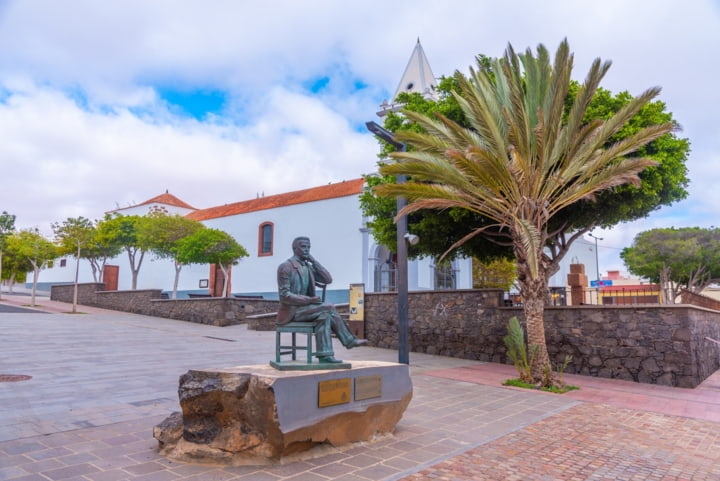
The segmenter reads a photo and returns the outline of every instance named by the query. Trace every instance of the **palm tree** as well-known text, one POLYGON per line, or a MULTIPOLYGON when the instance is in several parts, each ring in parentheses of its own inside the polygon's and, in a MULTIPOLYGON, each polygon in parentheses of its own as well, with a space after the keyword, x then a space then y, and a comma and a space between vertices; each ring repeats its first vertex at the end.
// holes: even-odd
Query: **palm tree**
MULTIPOLYGON (((408 176, 413 180, 404 184, 385 184, 376 187, 375 193, 385 197, 405 196, 409 203, 397 216, 406 215, 422 209, 465 208, 491 219, 510 240, 516 260, 529 346, 538 346, 532 367, 533 380, 541 382, 550 365, 545 338, 543 315, 551 260, 543 251, 550 238, 549 221, 566 207, 580 201, 591 202, 597 192, 627 183, 640 184, 638 175, 644 168, 657 164, 650 159, 625 156, 673 129, 670 123, 648 127, 625 139, 611 144, 611 137, 647 103, 659 94, 659 88, 649 89, 606 120, 583 121, 589 103, 611 63, 594 60, 581 90, 567 107, 573 59, 566 40, 558 47, 553 64, 546 48, 539 44, 536 56, 530 49, 519 55, 509 45, 503 57, 494 61, 490 70, 479 64, 467 77, 457 72, 455 76, 461 90, 456 97, 471 128, 465 128, 441 115, 434 118, 407 111, 405 115, 420 126, 424 132, 398 131, 395 138, 410 145, 411 151, 390 154, 398 161, 381 167, 381 174, 408 176)), ((486 229, 481 227, 456 242, 451 248, 455 248, 486 229)))

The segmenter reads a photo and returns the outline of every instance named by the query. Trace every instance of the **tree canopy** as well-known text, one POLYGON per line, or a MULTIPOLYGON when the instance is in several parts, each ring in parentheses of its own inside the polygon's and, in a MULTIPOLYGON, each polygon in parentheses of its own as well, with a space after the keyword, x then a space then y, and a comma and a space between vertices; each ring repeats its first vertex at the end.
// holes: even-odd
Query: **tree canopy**
MULTIPOLYGON (((596 227, 610 227, 619 223, 640 219, 659 208, 685 198, 688 181, 685 163, 690 150, 689 141, 676 135, 679 125, 667 111, 664 102, 656 100, 647 103, 607 140, 605 147, 629 137, 650 126, 671 123, 674 129, 626 156, 650 158, 658 163, 641 172, 639 185, 626 184, 598 193, 594 199, 586 199, 568 206, 551 219, 546 247, 556 265, 565 254, 572 241, 596 227)), ((446 253, 454 243, 479 227, 485 227, 483 233, 468 240, 448 255, 452 256, 463 255, 485 260, 514 256, 501 226, 495 225, 495 221, 477 212, 451 207, 440 211, 428 210, 413 213, 408 216, 409 231, 420 236, 423 241, 409 248, 409 255, 438 257, 446 253)), ((408 112, 419 113, 435 118, 439 115, 473 131, 472 124, 460 105, 466 95, 459 85, 469 80, 466 75, 456 71, 455 76, 442 78, 438 85, 439 101, 428 100, 419 94, 401 93, 397 100, 405 105, 402 112, 391 112, 385 118, 384 127, 392 132, 423 132, 424 128, 408 112)), ((377 242, 394 249, 396 240, 394 220, 395 204, 392 199, 379 197, 373 189, 368 189, 361 197, 361 205, 364 215, 371 219, 369 225, 377 242)), ((605 121, 632 102, 633 96, 625 91, 615 94, 599 86, 594 92, 583 114, 582 122, 605 121)), ((582 85, 576 81, 569 81, 563 112, 564 123, 568 120, 572 104, 582 90, 582 85)), ((496 60, 480 55, 477 59, 477 71, 486 74, 491 82, 495 79, 496 60)), ((370 187, 393 182, 393 176, 366 176, 370 187)), ((379 166, 385 165, 387 157, 395 148, 382 141, 379 166)), ((530 80, 523 74, 522 83, 530 80)))
POLYGON ((247 250, 236 241, 229 233, 216 229, 202 227, 191 234, 179 240, 175 248, 175 257, 181 264, 217 264, 224 274, 224 284, 222 292, 227 296, 227 286, 230 266, 237 264, 240 259, 249 256, 247 250))
POLYGON ((689 227, 687 228, 658 228, 639 233, 635 238, 632 245, 621 252, 621 257, 631 273, 660 284, 666 302, 673 303, 682 288, 698 293, 711 284, 720 280, 720 228, 709 228, 689 227))
POLYGON ((23 268, 33 271, 33 278, 31 298, 31 303, 34 307, 38 279, 40 271, 46 268, 51 261, 58 257, 59 251, 56 245, 41 235, 37 229, 20 230, 7 238, 7 248, 9 253, 14 257, 17 264, 17 268, 23 268), (29 262, 31 269, 27 269, 29 262))
POLYGON ((202 223, 177 215, 170 215, 155 212, 148 215, 147 221, 141 235, 145 240, 143 241, 157 258, 171 259, 173 261, 175 273, 172 292, 172 299, 177 298, 177 290, 179 278, 183 263, 178 260, 178 250, 180 242, 185 238, 203 227, 202 223))
POLYGON ((482 62, 466 76, 457 72, 455 76, 459 91, 453 95, 462 110, 467 125, 438 114, 430 116, 407 110, 402 113, 420 128, 396 131, 395 140, 408 144, 409 150, 389 154, 397 161, 381 166, 382 175, 409 177, 409 182, 380 184, 373 189, 377 195, 390 198, 405 197, 409 203, 397 215, 408 215, 427 210, 463 209, 487 221, 466 226, 467 234, 446 247, 449 251, 480 235, 492 235, 511 246, 516 263, 529 344, 537 353, 532 362, 532 376, 537 383, 552 385, 551 366, 546 346, 543 316, 548 277, 577 234, 564 235, 583 229, 570 214, 577 204, 596 203, 600 193, 630 184, 639 188, 643 183, 638 174, 660 162, 635 153, 645 145, 671 132, 675 125, 670 121, 646 126, 626 135, 622 134, 629 122, 659 94, 659 88, 651 88, 631 99, 606 119, 588 116, 589 107, 611 63, 595 59, 583 83, 573 94, 570 79, 574 60, 567 41, 562 41, 553 60, 544 45, 518 55, 509 45, 503 58, 493 61, 489 70, 482 62))
MULTIPOLYGON (((5 245, 7 237, 13 233, 15 228, 15 216, 11 214, 4 210, 0 216, 0 284, 3 278, 2 271, 3 263, 3 253, 5 249, 5 245)), ((0 288, 0 299, 2 296, 2 292, 0 288)))
POLYGON ((104 246, 111 249, 125 250, 127 254, 132 276, 132 290, 136 289, 139 272, 146 252, 150 249, 149 238, 142 233, 148 220, 146 216, 132 215, 122 215, 116 214, 107 216, 97 224, 97 235, 96 240, 98 246, 104 246))
POLYGON ((83 249, 92 247, 95 236, 95 227, 93 222, 81 216, 76 218, 69 218, 61 223, 53 223, 52 228, 55 236, 55 240, 58 245, 58 255, 68 254, 74 256, 76 260, 76 266, 74 279, 73 302, 72 313, 76 312, 77 308, 79 268, 79 263, 82 256, 83 249))

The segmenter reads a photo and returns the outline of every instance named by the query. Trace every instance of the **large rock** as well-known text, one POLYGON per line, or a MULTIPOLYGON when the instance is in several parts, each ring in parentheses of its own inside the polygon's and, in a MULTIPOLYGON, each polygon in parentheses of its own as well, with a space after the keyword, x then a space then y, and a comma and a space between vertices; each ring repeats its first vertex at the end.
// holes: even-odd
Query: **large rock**
POLYGON ((381 435, 392 433, 412 398, 412 387, 407 365, 391 363, 355 361, 352 369, 340 371, 279 371, 264 365, 189 371, 180 377, 179 396, 182 413, 175 413, 154 428, 154 434, 163 453, 176 459, 239 464, 264 464, 278 462, 284 457, 324 445, 340 446, 349 443, 370 440, 381 435))

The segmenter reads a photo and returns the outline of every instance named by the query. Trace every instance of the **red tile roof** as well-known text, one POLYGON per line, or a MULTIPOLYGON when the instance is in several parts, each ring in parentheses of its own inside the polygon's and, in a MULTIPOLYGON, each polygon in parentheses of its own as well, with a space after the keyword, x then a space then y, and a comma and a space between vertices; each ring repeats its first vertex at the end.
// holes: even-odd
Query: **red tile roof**
POLYGON ((166 192, 150 199, 139 204, 138 206, 150 204, 157 203, 179 207, 196 210, 195 208, 184 202, 175 196, 166 191, 166 192))
POLYGON ((361 178, 292 192, 264 197, 195 211, 186 215, 187 218, 199 221, 281 207, 360 194, 363 190, 365 180, 361 178))

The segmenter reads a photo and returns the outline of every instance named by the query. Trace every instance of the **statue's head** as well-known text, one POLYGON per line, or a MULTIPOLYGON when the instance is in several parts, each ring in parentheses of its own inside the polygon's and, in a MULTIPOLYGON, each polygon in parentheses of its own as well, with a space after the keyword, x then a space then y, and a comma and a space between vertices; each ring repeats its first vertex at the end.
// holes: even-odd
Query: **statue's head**
POLYGON ((301 236, 294 239, 292 244, 292 248, 294 253, 297 257, 304 258, 309 251, 310 245, 310 238, 305 236, 301 236))

